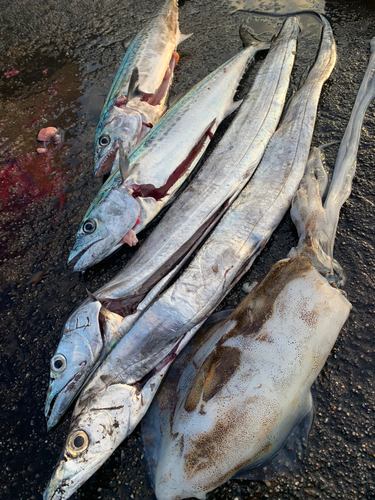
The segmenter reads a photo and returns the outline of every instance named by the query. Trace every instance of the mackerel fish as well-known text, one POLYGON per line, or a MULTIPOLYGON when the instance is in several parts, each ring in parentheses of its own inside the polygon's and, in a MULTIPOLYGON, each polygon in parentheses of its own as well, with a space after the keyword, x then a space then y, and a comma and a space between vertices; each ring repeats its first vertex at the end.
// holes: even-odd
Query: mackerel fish
POLYGON ((112 280, 95 293, 93 301, 86 300, 71 316, 65 326, 61 340, 51 361, 50 385, 45 410, 48 428, 52 428, 60 419, 93 369, 126 332, 179 270, 189 256, 238 195, 259 163, 269 140, 276 129, 284 105, 296 48, 296 40, 299 28, 295 18, 288 18, 285 23, 261 67, 249 93, 223 138, 197 175, 175 202, 169 211, 123 270, 112 280))
POLYGON ((179 55, 175 52, 178 44, 189 36, 180 34, 178 19, 178 0, 167 0, 158 14, 137 34, 128 48, 116 75, 103 107, 96 130, 95 139, 95 174, 99 176, 111 171, 120 140, 127 155, 134 147, 151 129, 166 111, 166 103, 175 65, 178 61, 179 55))
POLYGON ((305 83, 293 98, 283 122, 270 141, 258 169, 248 184, 228 210, 192 262, 175 283, 151 305, 99 366, 81 393, 74 409, 70 430, 64 450, 44 495, 44 500, 67 498, 100 467, 121 442, 132 432, 147 410, 169 365, 177 355, 183 343, 189 339, 239 279, 249 268, 286 212, 301 179, 306 165, 320 91, 325 80, 329 77, 336 61, 336 49, 330 24, 322 17, 324 28, 318 57, 305 83))
POLYGON ((235 92, 242 75, 257 51, 267 49, 270 43, 256 42, 222 65, 199 83, 164 116, 131 154, 129 164, 120 160, 120 154, 116 156, 116 168, 120 161, 121 170, 117 169, 107 180, 90 206, 80 226, 68 261, 74 264, 74 270, 79 271, 99 262, 124 244, 135 245, 138 241, 136 236, 159 212, 167 204, 194 168, 211 140, 220 122, 240 105, 242 101, 232 102, 235 92))

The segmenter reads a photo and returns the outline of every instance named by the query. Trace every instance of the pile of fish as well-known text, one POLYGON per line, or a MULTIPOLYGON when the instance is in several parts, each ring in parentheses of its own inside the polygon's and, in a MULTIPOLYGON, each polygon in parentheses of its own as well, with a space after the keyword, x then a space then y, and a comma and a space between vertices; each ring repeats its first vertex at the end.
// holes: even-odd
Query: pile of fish
POLYGON ((174 203, 117 277, 88 297, 69 317, 53 359, 45 411, 49 430, 54 427, 77 397, 65 447, 43 499, 68 499, 103 463, 140 422, 156 396, 142 427, 146 451, 157 499, 205 498, 205 494, 240 472, 252 478, 252 471, 277 459, 281 449, 301 420, 311 423, 312 400, 310 390, 350 312, 351 305, 338 288, 346 282, 341 267, 332 257, 340 208, 350 194, 363 117, 375 93, 375 55, 371 59, 337 156, 332 182, 326 197, 327 177, 321 162, 321 149, 310 148, 320 94, 336 63, 336 46, 329 22, 316 14, 322 26, 319 54, 305 81, 284 108, 296 51, 299 28, 296 17, 288 17, 273 42, 260 42, 247 34, 247 47, 201 81, 166 113, 167 97, 178 55, 175 51, 179 42, 187 37, 179 32, 177 0, 167 0, 159 14, 135 37, 122 62, 101 113, 95 136, 95 175, 111 172, 83 219, 69 260, 79 272, 104 259, 122 245, 137 245, 137 235, 167 204, 174 203), (220 323, 202 325, 255 260, 292 203, 291 214, 301 239, 286 259, 276 263, 229 317, 220 323), (176 193, 197 165, 222 120, 239 107, 238 112, 216 148, 181 194, 176 193), (232 101, 243 73, 259 50, 269 50, 245 100, 232 101))

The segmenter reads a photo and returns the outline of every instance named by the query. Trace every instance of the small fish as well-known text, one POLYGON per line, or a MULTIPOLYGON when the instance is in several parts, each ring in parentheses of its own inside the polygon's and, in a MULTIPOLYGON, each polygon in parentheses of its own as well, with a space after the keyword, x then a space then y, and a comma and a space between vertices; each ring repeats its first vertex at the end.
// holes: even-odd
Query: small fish
MULTIPOLYGON (((156 290, 160 293, 182 266, 187 258, 226 211, 249 179, 260 161, 266 146, 277 126, 284 104, 294 57, 299 28, 296 18, 289 18, 285 23, 261 67, 250 92, 223 138, 190 184, 175 202, 169 211, 122 271, 112 280, 94 294, 105 308, 126 318, 121 325, 121 335, 124 335, 156 295, 156 290), (168 272, 168 277, 159 282, 168 272), (159 281, 158 287, 150 291, 159 281)), ((109 338, 98 346, 99 334, 89 328, 84 331, 87 352, 84 365, 81 358, 77 359, 74 341, 81 342, 83 331, 77 328, 77 335, 72 335, 71 325, 74 321, 81 326, 81 317, 88 317, 87 302, 73 313, 65 327, 54 357, 64 356, 66 360, 66 370, 60 370, 58 374, 51 368, 50 388, 45 409, 48 429, 56 424, 94 367, 109 351, 119 339, 118 331, 113 339, 109 338), (74 373, 81 376, 74 385, 70 383, 74 373), (89 340, 92 332, 94 341, 89 340), (69 342, 64 338, 67 334, 69 342)), ((101 310, 91 305, 92 311, 91 324, 102 326, 104 318, 98 323, 96 315, 101 310)))
POLYGON ((173 76, 174 68, 178 61, 178 55, 175 51, 178 44, 190 36, 181 34, 179 30, 178 15, 178 0, 167 0, 158 15, 149 22, 134 39, 128 49, 119 68, 103 107, 96 130, 95 139, 95 172, 96 176, 102 175, 111 171, 118 147, 118 141, 121 141, 127 155, 135 146, 151 129, 165 112, 166 108, 166 101, 173 76))
POLYGON ((305 150, 310 145, 320 90, 333 68, 335 61, 335 44, 329 23, 324 20, 323 37, 318 58, 305 84, 294 97, 282 124, 269 143, 262 161, 250 182, 229 209, 191 263, 174 284, 151 305, 113 349, 97 369, 79 396, 73 414, 70 431, 63 453, 45 493, 44 500, 68 498, 80 485, 92 475, 142 419, 168 366, 176 356, 184 342, 188 340, 251 265, 284 215, 299 184, 307 161, 305 150), (298 134, 291 134, 296 125, 298 134))
POLYGON ((119 163, 120 171, 116 170, 103 186, 89 208, 82 222, 68 261, 73 264, 76 271, 83 270, 92 265, 99 262, 124 244, 134 245, 137 241, 136 234, 150 222, 171 199, 196 165, 212 138, 220 122, 240 105, 241 101, 233 102, 233 98, 240 79, 248 64, 253 58, 256 52, 269 47, 269 43, 259 42, 242 51, 209 75, 198 84, 165 115, 131 154, 128 162, 126 156, 118 153, 116 158, 119 163))

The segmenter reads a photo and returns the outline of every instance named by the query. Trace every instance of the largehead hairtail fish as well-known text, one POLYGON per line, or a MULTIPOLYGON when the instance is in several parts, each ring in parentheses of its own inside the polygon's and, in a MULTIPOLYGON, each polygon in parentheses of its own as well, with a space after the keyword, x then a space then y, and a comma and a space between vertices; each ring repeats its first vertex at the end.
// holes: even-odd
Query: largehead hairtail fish
POLYGON ((335 62, 335 46, 330 25, 325 23, 319 56, 311 74, 314 82, 307 93, 305 86, 310 84, 309 77, 301 90, 296 94, 280 128, 271 139, 261 163, 249 184, 228 210, 205 244, 179 279, 150 306, 99 366, 80 395, 74 410, 71 427, 66 446, 45 495, 45 500, 52 498, 55 492, 59 492, 59 498, 66 498, 101 465, 142 417, 151 400, 148 388, 160 379, 160 371, 173 360, 181 342, 207 317, 235 283, 249 267, 266 242, 285 213, 297 188, 305 167, 307 154, 303 146, 309 147, 318 100, 310 97, 318 95, 335 62), (113 422, 130 422, 124 432, 113 432, 113 422), (79 443, 85 443, 71 455, 71 444, 77 436, 81 436, 79 443), (296 134, 292 134, 294 123, 291 117, 298 121, 296 134), (143 386, 147 390, 143 400, 143 386), (292 176, 293 169, 298 173, 292 176), (273 155, 267 153, 269 148, 273 155))
MULTIPOLYGON (((204 499, 207 493, 232 477, 244 468, 248 471, 269 461, 285 443, 291 431, 311 408, 311 386, 322 368, 351 309, 351 305, 335 285, 343 283, 341 268, 331 254, 335 237, 339 210, 349 196, 364 114, 375 93, 375 61, 372 55, 337 156, 332 181, 324 205, 322 201, 327 185, 327 178, 320 160, 320 149, 312 148, 304 176, 292 204, 291 214, 299 235, 299 242, 285 260, 279 261, 250 293, 231 316, 219 326, 198 334, 187 350, 177 360, 143 423, 143 434, 157 499, 168 500, 195 497, 204 499)), ((375 38, 371 44, 373 52, 375 38)))
POLYGON ((172 80, 175 65, 178 61, 178 55, 175 51, 179 42, 188 37, 180 33, 178 19, 178 0, 167 0, 158 15, 151 20, 132 41, 125 55, 117 73, 103 107, 96 130, 95 139, 95 175, 101 175, 111 171, 118 147, 118 142, 122 141, 125 153, 129 154, 136 144, 142 139, 165 112, 168 93, 172 80))
POLYGON ((227 209, 246 183, 261 159, 265 148, 278 123, 284 103, 294 59, 298 26, 296 18, 288 18, 261 67, 252 88, 222 140, 190 184, 175 202, 170 210, 122 271, 112 280, 95 293, 96 303, 86 301, 70 317, 64 328, 62 337, 51 362, 51 377, 45 412, 49 429, 54 426, 70 404, 95 365, 114 345, 120 338, 109 313, 127 318, 121 328, 122 335, 128 330, 156 294, 156 289, 148 293, 168 272, 170 277, 157 286, 158 293, 179 269, 187 257, 227 209), (104 325, 107 332, 112 331, 112 335, 100 335, 99 329, 104 330, 104 325), (100 304, 104 306, 108 316, 103 316, 100 304), (90 328, 81 329, 89 321, 90 328), (59 366, 57 372, 54 366, 56 360, 59 366), (65 359, 61 367, 59 359, 65 359), (75 322, 76 330, 71 328, 75 322))
POLYGON ((230 113, 239 106, 240 102, 233 103, 233 98, 240 79, 248 64, 258 50, 268 48, 269 43, 259 42, 245 49, 217 69, 198 84, 165 115, 131 154, 129 166, 116 154, 121 170, 115 171, 103 186, 89 208, 81 224, 69 261, 75 263, 75 270, 82 270, 100 261, 124 244, 134 245, 137 241, 136 234, 148 224, 170 200, 196 165, 212 138, 220 122, 230 113))

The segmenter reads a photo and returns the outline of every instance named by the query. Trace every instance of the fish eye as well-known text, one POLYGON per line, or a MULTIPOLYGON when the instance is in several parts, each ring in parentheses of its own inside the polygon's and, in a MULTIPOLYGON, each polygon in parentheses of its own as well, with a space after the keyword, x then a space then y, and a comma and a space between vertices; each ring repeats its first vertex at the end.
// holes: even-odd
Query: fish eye
POLYGON ((83 225, 82 229, 85 234, 89 234, 93 233, 96 229, 97 225, 95 220, 91 219, 88 219, 83 225))
POLYGON ((67 361, 64 355, 60 354, 56 354, 51 360, 51 370, 56 373, 61 373, 65 370, 67 365, 67 361))
POLYGON ((82 430, 77 430, 72 433, 69 437, 67 445, 67 450, 72 457, 76 456, 80 454, 86 450, 89 444, 89 440, 88 436, 86 432, 82 430))
POLYGON ((102 135, 99 139, 99 145, 103 147, 105 147, 109 145, 110 143, 110 136, 106 134, 104 135, 102 135))

